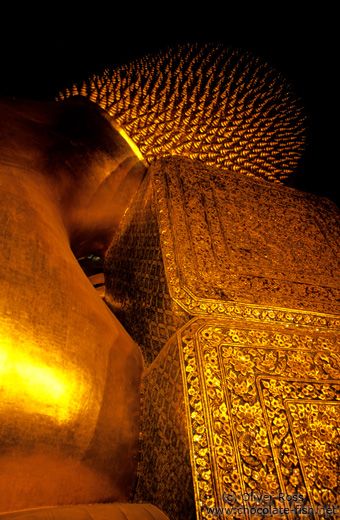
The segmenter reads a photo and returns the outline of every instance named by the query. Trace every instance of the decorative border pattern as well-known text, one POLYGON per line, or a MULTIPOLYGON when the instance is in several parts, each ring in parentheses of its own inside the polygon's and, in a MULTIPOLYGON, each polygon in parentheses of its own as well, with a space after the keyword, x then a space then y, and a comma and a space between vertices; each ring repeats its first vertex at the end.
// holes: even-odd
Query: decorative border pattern
MULTIPOLYGON (((337 280, 339 266, 336 252, 340 246, 338 213, 329 201, 257 180, 240 179, 235 173, 218 178, 215 171, 204 166, 181 158, 164 158, 153 163, 150 170, 155 192, 155 200, 165 271, 171 298, 191 316, 208 316, 244 318, 272 323, 291 323, 312 327, 340 328, 340 293, 337 280), (283 204, 292 205, 292 218, 299 200, 306 213, 311 212, 310 226, 314 218, 318 220, 318 225, 314 224, 313 230, 308 229, 308 222, 304 222, 306 230, 299 230, 300 235, 304 233, 309 236, 305 245, 299 249, 299 256, 306 250, 306 256, 311 242, 315 250, 314 227, 320 236, 320 246, 326 257, 318 253, 319 265, 317 272, 312 275, 307 274, 315 268, 310 257, 302 269, 294 254, 288 265, 293 273, 288 276, 278 268, 266 267, 266 261, 259 259, 260 270, 251 268, 246 259, 239 258, 235 267, 228 250, 230 240, 218 206, 228 207, 228 201, 219 201, 221 194, 237 188, 245 213, 248 202, 242 202, 243 191, 248 185, 248 191, 255 185, 253 197, 262 193, 263 198, 277 192, 276 198, 283 204), (294 281, 294 270, 299 269, 298 281, 294 281), (325 275, 320 272, 324 262, 325 275), (214 196, 214 190, 218 190, 219 196, 214 196)), ((242 226, 236 234, 241 243, 246 235, 247 221, 243 217, 242 226)), ((292 225, 286 243, 297 232, 286 216, 286 221, 282 221, 282 226, 292 225)), ((275 234, 276 219, 272 216, 274 224, 268 223, 267 233, 275 234)), ((278 250, 275 262, 279 265, 283 252, 278 250)), ((238 244, 236 249, 238 256, 243 246, 238 244)), ((236 205, 234 200, 229 207, 236 205)))
POLYGON ((277 326, 259 325, 254 328, 252 324, 238 321, 195 318, 178 332, 177 337, 181 354, 184 385, 188 387, 186 403, 198 519, 213 519, 215 511, 219 511, 219 518, 230 518, 229 512, 233 509, 233 518, 265 518, 266 515, 248 515, 247 510, 250 506, 257 510, 260 506, 285 511, 276 518, 303 518, 303 509, 313 512, 315 519, 324 518, 320 511, 326 507, 340 507, 340 484, 338 477, 336 452, 340 438, 337 430, 340 426, 340 337, 334 333, 277 326), (290 501, 291 496, 299 498, 294 507, 290 501))

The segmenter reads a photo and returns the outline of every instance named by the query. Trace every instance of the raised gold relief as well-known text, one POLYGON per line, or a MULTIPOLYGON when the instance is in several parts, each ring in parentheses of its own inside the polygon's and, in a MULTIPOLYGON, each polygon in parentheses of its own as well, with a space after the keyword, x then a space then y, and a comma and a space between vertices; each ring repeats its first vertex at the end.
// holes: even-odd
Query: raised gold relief
MULTIPOLYGON (((268 312, 268 306, 323 312, 338 313, 340 309, 340 297, 339 284, 340 264, 337 251, 339 244, 339 211, 331 202, 295 190, 248 178, 233 173, 220 175, 217 170, 209 169, 199 163, 174 158, 153 163, 151 170, 154 177, 156 208, 160 229, 160 237, 170 294, 189 314, 229 314, 231 310, 230 303, 241 304, 242 312, 256 319, 255 308, 246 305, 264 306, 268 312), (194 167, 195 175, 190 173, 194 167)), ((277 311, 266 318, 277 321, 290 321, 277 311)))
POLYGON ((339 352, 340 342, 338 237, 339 215, 337 208, 327 201, 294 190, 228 173, 224 175, 197 162, 172 157, 156 160, 125 217, 107 256, 107 282, 105 298, 134 339, 141 347, 149 366, 145 377, 146 412, 152 419, 143 423, 143 438, 146 444, 141 453, 142 476, 137 488, 139 497, 148 489, 148 498, 173 518, 190 519, 190 507, 183 516, 157 490, 158 475, 170 483, 174 450, 183 462, 176 465, 183 470, 187 456, 185 450, 175 450, 188 434, 197 518, 305 518, 309 514, 319 519, 338 515, 338 413, 340 373, 339 352), (170 394, 181 414, 185 411, 188 423, 174 426, 175 413, 166 413, 170 394), (150 439, 157 438, 157 462, 163 470, 153 475, 150 439), (170 376, 177 367, 178 357, 181 361, 183 389, 170 376), (160 416, 170 430, 158 427, 160 416))
POLYGON ((247 509, 253 508, 251 519, 271 516, 261 513, 265 508, 278 518, 302 518, 304 510, 313 511, 315 518, 325 518, 327 508, 331 508, 336 519, 339 508, 338 448, 339 438, 340 364, 338 334, 303 330, 295 326, 285 327, 259 324, 255 327, 240 321, 228 321, 196 318, 178 333, 178 344, 182 359, 183 372, 188 387, 187 402, 192 462, 195 479, 196 507, 199 518, 213 518, 212 511, 224 511, 219 518, 230 518, 231 510, 234 518, 248 518, 247 509))
POLYGON ((206 316, 242 318, 256 322, 278 323, 320 328, 340 328, 340 311, 339 289, 340 267, 338 254, 339 240, 339 211, 331 202, 291 189, 248 178, 231 172, 221 175, 219 171, 190 160, 172 157, 160 159, 154 162, 147 177, 124 218, 118 233, 110 248, 106 259, 107 279, 105 299, 144 351, 147 362, 151 362, 176 330, 193 316, 206 316), (139 319, 135 320, 134 312, 138 312, 139 319))

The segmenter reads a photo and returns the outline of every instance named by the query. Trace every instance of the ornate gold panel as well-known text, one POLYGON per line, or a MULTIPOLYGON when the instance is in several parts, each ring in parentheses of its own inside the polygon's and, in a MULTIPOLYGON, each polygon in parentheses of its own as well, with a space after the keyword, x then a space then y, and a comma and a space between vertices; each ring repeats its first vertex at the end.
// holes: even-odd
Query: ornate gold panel
POLYGON ((340 262, 339 258, 340 236, 340 218, 338 208, 329 201, 296 190, 231 172, 222 172, 186 158, 168 157, 157 160, 151 165, 149 173, 126 215, 108 253, 106 261, 106 301, 143 351, 147 363, 151 363, 175 331, 193 316, 209 316, 239 318, 260 322, 291 324, 320 327, 340 328, 340 262))
MULTIPOLYGON (((251 314, 254 319, 258 312, 248 305, 306 310, 317 312, 340 313, 340 264, 338 252, 340 244, 340 221, 338 208, 329 201, 290 188, 232 173, 222 175, 219 171, 185 159, 169 158, 157 161, 151 166, 164 262, 171 297, 190 314, 199 315, 203 314, 226 315, 231 313, 230 303, 242 304, 242 315, 251 314)), ((276 316, 268 318, 280 321, 286 321, 276 310, 276 316)))
MULTIPOLYGON (((178 482, 186 481, 183 462, 190 453, 197 518, 271 518, 308 519, 339 518, 339 466, 340 314, 339 211, 331 202, 283 186, 213 169, 187 159, 169 157, 156 160, 150 167, 148 176, 127 213, 107 256, 106 271, 106 300, 143 351, 146 362, 143 438, 137 498, 149 500, 166 512, 171 520, 188 520, 190 508, 177 508, 183 501, 171 479, 178 469, 178 482), (177 506, 170 506, 163 482, 169 483, 177 506), (180 362, 183 379, 172 377, 180 362), (175 422, 176 414, 188 421, 175 422)), ((183 494, 190 493, 190 485, 183 494)))
POLYGON ((188 320, 188 316, 170 296, 164 266, 155 206, 153 186, 148 175, 139 190, 124 218, 118 233, 113 242, 106 257, 106 284, 105 299, 119 320, 130 333, 134 340, 141 346, 146 364, 152 363, 167 342, 178 329, 188 320))
POLYGON ((340 495, 339 465, 340 343, 338 333, 303 329, 294 325, 286 326, 254 325, 244 321, 203 319, 195 318, 176 335, 182 359, 184 384, 188 389, 186 402, 198 518, 261 518, 266 517, 289 518, 314 518, 339 517, 340 495))

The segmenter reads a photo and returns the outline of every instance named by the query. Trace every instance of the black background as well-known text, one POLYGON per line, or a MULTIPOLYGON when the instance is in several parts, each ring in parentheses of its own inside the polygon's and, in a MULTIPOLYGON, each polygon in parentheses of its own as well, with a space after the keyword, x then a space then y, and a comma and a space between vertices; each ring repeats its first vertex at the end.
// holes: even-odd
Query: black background
POLYGON ((272 66, 284 74, 302 99, 308 118, 308 147, 293 185, 300 189, 328 197, 340 206, 340 191, 337 185, 337 157, 338 109, 336 79, 338 67, 336 13, 305 5, 296 1, 293 5, 273 3, 262 6, 249 6, 245 3, 236 5, 228 3, 183 4, 156 4, 152 7, 128 5, 107 7, 99 3, 86 6, 80 3, 76 12, 70 13, 71 6, 66 4, 41 7, 35 13, 29 5, 24 12, 22 7, 12 6, 8 15, 2 17, 1 48, 1 70, 0 95, 36 99, 53 99, 58 91, 107 68, 114 67, 173 44, 198 41, 203 42, 217 42, 251 51, 269 61, 272 66))

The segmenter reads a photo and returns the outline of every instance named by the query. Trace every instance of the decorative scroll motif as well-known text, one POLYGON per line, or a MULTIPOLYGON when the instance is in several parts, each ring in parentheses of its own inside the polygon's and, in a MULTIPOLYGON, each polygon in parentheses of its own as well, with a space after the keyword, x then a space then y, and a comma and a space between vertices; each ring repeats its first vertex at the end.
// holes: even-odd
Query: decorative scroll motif
MULTIPOLYGON (((326 319, 310 315, 311 311, 317 312, 340 313, 340 264, 338 252, 340 244, 339 225, 340 221, 338 209, 329 201, 291 189, 252 179, 232 173, 221 176, 218 171, 187 159, 174 157, 155 161, 151 167, 155 188, 162 249, 169 289, 172 298, 191 315, 238 316, 285 322, 299 322, 303 324, 326 325, 326 319), (299 317, 296 311, 284 311, 282 308, 309 311, 299 317)), ((329 316, 327 325, 339 327, 340 319, 329 316)))
POLYGON ((143 382, 143 404, 141 449, 137 485, 134 502, 148 502, 154 504, 169 516, 170 520, 195 520, 196 518, 192 476, 184 399, 184 393, 179 352, 176 341, 170 341, 146 371, 143 382))
MULTIPOLYGON (((291 427, 293 440, 303 471, 303 477, 312 491, 310 499, 314 509, 326 502, 339 505, 340 500, 339 461, 338 463, 340 440, 339 430, 340 418, 340 404, 336 396, 339 392, 340 387, 335 385, 328 386, 324 385, 321 390, 321 399, 328 392, 333 401, 322 401, 316 404, 315 400, 320 398, 317 393, 320 388, 305 387, 305 391, 310 391, 311 397, 306 403, 297 400, 286 403, 287 414, 291 427)), ((293 451, 290 444, 286 442, 285 447, 286 457, 291 458, 293 451)))
POLYGON ((203 319, 194 319, 178 333, 179 350, 182 354, 182 367, 188 389, 187 408, 190 427, 191 452, 198 518, 303 518, 338 518, 340 510, 339 469, 338 461, 340 417, 339 413, 340 395, 340 337, 334 333, 290 327, 247 324, 243 321, 203 319))
MULTIPOLYGON (((132 336, 147 354, 149 363, 158 357, 149 368, 147 383, 148 402, 146 410, 151 422, 144 425, 150 440, 168 424, 185 443, 186 430, 182 423, 174 427, 173 414, 169 417, 158 399, 167 402, 183 396, 187 413, 189 446, 198 519, 227 518, 268 518, 268 507, 272 518, 307 519, 306 515, 318 520, 338 514, 338 427, 340 378, 339 213, 329 201, 232 173, 221 176, 219 172, 187 159, 159 159, 150 167, 149 175, 125 218, 107 257, 107 300, 132 336), (177 369, 173 339, 163 347, 176 331, 183 386, 171 383, 166 373, 177 369), (154 412, 164 419, 158 427, 154 412), (168 353, 169 365, 164 369, 168 353)), ((188 520, 178 509, 174 515, 170 504, 154 502, 176 520, 188 520)), ((154 460, 146 442, 141 460, 151 469, 154 460)), ((148 475, 144 488, 148 501, 153 482, 148 475)), ((166 435, 162 433, 160 443, 165 449, 159 460, 166 460, 166 435)), ((164 481, 168 482, 172 473, 164 462, 164 481)))

